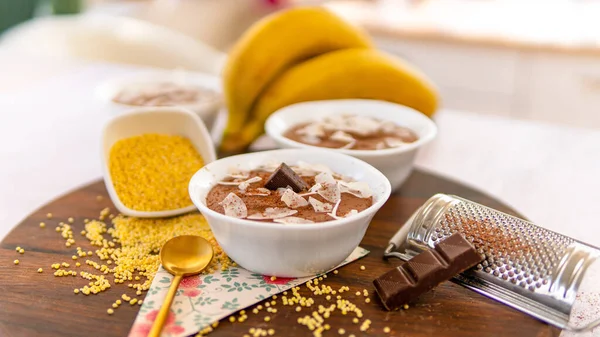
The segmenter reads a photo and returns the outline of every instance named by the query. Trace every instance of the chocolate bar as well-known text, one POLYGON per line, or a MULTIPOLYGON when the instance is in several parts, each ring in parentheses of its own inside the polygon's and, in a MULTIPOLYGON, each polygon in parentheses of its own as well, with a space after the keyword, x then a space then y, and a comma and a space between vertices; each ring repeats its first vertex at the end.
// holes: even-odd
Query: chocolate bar
POLYGON ((287 165, 285 163, 281 163, 281 164, 270 176, 265 183, 264 187, 270 190, 275 190, 279 188, 284 188, 288 187, 292 188, 294 192, 298 193, 309 189, 308 184, 287 165))
POLYGON ((483 258, 470 243, 460 233, 455 233, 437 244, 434 249, 426 250, 404 263, 374 280, 375 289, 386 309, 393 310, 411 302, 424 293, 432 289, 439 284, 468 269, 478 264, 483 258))

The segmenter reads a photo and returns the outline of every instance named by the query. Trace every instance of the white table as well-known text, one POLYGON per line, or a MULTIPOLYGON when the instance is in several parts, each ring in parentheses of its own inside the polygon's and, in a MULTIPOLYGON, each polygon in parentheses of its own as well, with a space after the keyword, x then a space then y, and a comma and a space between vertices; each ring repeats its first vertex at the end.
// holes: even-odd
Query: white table
MULTIPOLYGON (((436 118, 440 130, 439 137, 418 155, 418 167, 452 178, 484 191, 509 205, 538 224, 548 228, 600 246, 600 226, 595 213, 600 196, 600 131, 596 131, 538 124, 470 113, 444 110, 436 118)), ((111 114, 93 97, 93 90, 100 81, 131 70, 131 67, 103 64, 53 62, 36 59, 9 57, 0 53, 0 147, 0 239, 22 219, 39 206, 64 193, 101 176, 99 154, 101 129, 111 114)))

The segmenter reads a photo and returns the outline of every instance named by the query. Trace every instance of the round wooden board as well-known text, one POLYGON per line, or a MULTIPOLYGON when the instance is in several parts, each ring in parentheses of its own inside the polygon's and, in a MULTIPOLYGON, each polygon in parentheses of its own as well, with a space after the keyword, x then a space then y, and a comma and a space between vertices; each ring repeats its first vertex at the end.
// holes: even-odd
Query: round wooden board
MULTIPOLYGON (((88 283, 80 277, 54 277, 51 264, 64 261, 74 264, 71 258, 75 251, 74 247, 80 246, 85 250, 94 249, 80 234, 84 218, 97 218, 101 208, 108 207, 115 211, 107 195, 103 182, 99 181, 74 191, 37 210, 17 226, 0 244, 0 336, 126 336, 140 306, 123 305, 110 317, 105 310, 123 293, 133 294, 125 285, 116 285, 104 293, 86 296, 73 294, 73 290, 88 283), (65 247, 64 241, 54 229, 59 221, 65 221, 70 217, 74 218, 73 230, 77 244, 70 248, 65 247), (22 255, 15 251, 15 246, 21 246, 26 252, 22 255), (49 220, 45 217, 50 211, 54 217, 49 220), (41 221, 47 223, 45 228, 38 227, 41 221), (15 258, 20 260, 19 265, 14 265, 15 258), (98 195, 105 197, 100 201, 96 200, 98 195), (41 266, 44 273, 36 273, 41 266)), ((348 337, 351 333, 357 336, 504 336, 558 336, 561 331, 522 313, 453 283, 446 282, 424 295, 407 310, 386 312, 376 297, 371 293, 371 303, 360 303, 364 316, 372 321, 371 330, 362 334, 349 316, 344 316, 337 312, 327 320, 333 330, 325 332, 325 336, 339 336, 337 329, 344 328, 348 337), (392 333, 384 334, 382 330, 386 326, 391 328, 392 333)), ((352 296, 356 290, 367 289, 372 292, 372 280, 400 262, 382 260, 382 252, 389 239, 416 209, 436 192, 455 194, 509 213, 516 214, 500 203, 481 193, 452 181, 416 170, 401 189, 395 193, 374 218, 360 246, 372 251, 367 257, 339 269, 339 274, 327 277, 327 284, 335 288, 345 285, 350 287, 352 296), (359 265, 364 265, 366 270, 360 271, 359 265)), ((278 312, 271 315, 271 323, 263 322, 264 310, 257 315, 251 314, 245 323, 232 323, 224 320, 210 336, 243 336, 251 327, 274 328, 277 336, 312 336, 311 332, 295 320, 308 312, 297 313, 290 307, 278 306, 278 312)), ((322 296, 315 296, 315 305, 324 304, 325 300, 322 296)), ((87 270, 91 268, 83 263, 81 267, 72 269, 87 270)), ((302 287, 303 296, 312 295, 302 287)))

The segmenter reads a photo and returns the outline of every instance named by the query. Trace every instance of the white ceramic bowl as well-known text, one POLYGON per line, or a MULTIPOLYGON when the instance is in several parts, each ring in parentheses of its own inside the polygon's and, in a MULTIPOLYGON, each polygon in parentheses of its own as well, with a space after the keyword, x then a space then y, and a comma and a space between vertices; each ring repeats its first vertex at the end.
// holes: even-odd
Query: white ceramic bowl
POLYGON ((127 87, 142 84, 147 84, 158 83, 168 81, 183 85, 195 87, 201 90, 209 90, 215 94, 215 98, 192 104, 177 105, 195 112, 201 118, 209 130, 213 127, 219 111, 222 107, 221 86, 221 82, 219 78, 211 75, 180 70, 166 71, 168 70, 155 70, 151 71, 136 72, 119 77, 111 79, 100 84, 96 89, 95 94, 97 98, 107 105, 113 114, 121 114, 136 108, 145 108, 142 106, 136 106, 114 102, 113 99, 117 94, 127 87))
POLYGON ((297 148, 314 149, 318 147, 294 141, 282 135, 292 127, 302 123, 321 120, 327 116, 344 114, 373 117, 381 120, 390 121, 410 129, 418 135, 419 139, 414 142, 398 148, 371 150, 327 149, 329 151, 347 154, 367 162, 382 172, 389 180, 393 190, 398 189, 409 176, 413 168, 415 157, 419 148, 433 139, 437 133, 437 128, 433 121, 421 113, 409 107, 383 101, 360 99, 345 99, 341 100, 329 100, 305 102, 287 106, 277 111, 270 116, 265 125, 266 132, 281 148, 297 148))
POLYGON ((161 211, 139 211, 128 208, 120 200, 115 190, 109 170, 109 158, 110 150, 114 143, 121 139, 149 133, 156 133, 185 136, 193 143, 197 151, 202 157, 205 164, 213 162, 216 158, 214 146, 207 129, 201 119, 194 113, 186 109, 174 107, 165 107, 155 108, 151 107, 131 110, 125 114, 115 117, 108 122, 104 128, 103 133, 101 156, 104 180, 110 197, 119 212, 128 216, 141 217, 167 217, 187 213, 195 210, 195 206, 191 205, 180 209, 161 211))
POLYGON ((229 157, 216 161, 202 168, 191 179, 189 189, 191 199, 207 220, 216 239, 227 254, 241 266, 251 271, 265 275, 273 275, 283 277, 299 277, 312 275, 331 269, 343 261, 360 243, 372 218, 387 200, 391 192, 390 184, 383 174, 369 164, 349 156, 320 149, 291 149, 259 152, 229 157), (290 165, 303 161, 309 163, 326 165, 334 171, 368 183, 373 191, 374 202, 372 206, 352 217, 313 224, 283 224, 239 219, 223 215, 206 207, 206 196, 213 186, 225 177, 230 167, 237 167, 248 170, 273 160, 282 161, 290 165))

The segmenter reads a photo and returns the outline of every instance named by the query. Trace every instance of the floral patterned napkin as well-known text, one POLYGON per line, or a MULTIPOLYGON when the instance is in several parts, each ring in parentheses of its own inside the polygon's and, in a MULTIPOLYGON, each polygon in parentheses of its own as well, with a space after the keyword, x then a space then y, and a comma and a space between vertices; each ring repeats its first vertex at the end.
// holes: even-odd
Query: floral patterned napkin
MULTIPOLYGON (((306 282, 320 275, 300 278, 277 278, 271 281, 271 277, 253 273, 240 267, 230 267, 229 269, 208 275, 201 275, 184 278, 181 283, 178 290, 161 336, 176 337, 189 335, 197 332, 208 325, 230 315, 239 310, 257 303, 266 298, 306 282)), ((173 277, 161 267, 155 277, 129 334, 130 337, 143 337, 147 336, 159 310, 173 277)), ((358 246, 338 267, 363 257, 370 252, 358 246)))

